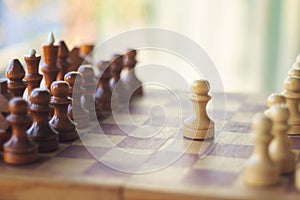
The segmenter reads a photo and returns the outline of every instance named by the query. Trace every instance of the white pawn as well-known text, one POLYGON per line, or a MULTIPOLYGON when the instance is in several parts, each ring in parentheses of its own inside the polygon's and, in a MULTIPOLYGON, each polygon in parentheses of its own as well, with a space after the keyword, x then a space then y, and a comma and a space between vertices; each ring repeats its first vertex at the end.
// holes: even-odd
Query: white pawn
POLYGON ((194 110, 194 114, 185 120, 184 121, 184 137, 191 139, 206 139, 213 138, 214 136, 214 121, 209 118, 207 114, 206 107, 206 106, 208 102, 211 98, 212 97, 208 95, 210 88, 209 82, 205 80, 197 80, 192 83, 191 88, 191 89, 193 93, 188 97, 192 100, 194 110))
POLYGON ((291 76, 289 77, 293 76, 300 77, 300 67, 298 68, 291 68, 288 73, 288 76, 291 76))
POLYGON ((293 173, 295 169, 295 158, 296 160, 295 154, 291 151, 290 146, 288 142, 288 137, 286 133, 290 127, 287 122, 289 118, 289 111, 286 105, 280 104, 276 105, 275 105, 271 108, 269 113, 271 118, 273 122, 272 133, 275 136, 271 143, 269 147, 269 151, 271 158, 279 168, 280 173, 282 174, 286 174, 293 173))
POLYGON ((265 114, 265 115, 269 117, 269 113, 270 109, 273 105, 281 104, 285 104, 286 102, 286 100, 284 96, 280 94, 276 93, 274 93, 270 95, 267 100, 267 105, 269 109, 264 112, 265 114))
POLYGON ((245 167, 243 177, 246 184, 256 186, 267 186, 275 184, 280 181, 279 170, 275 163, 271 160, 268 149, 272 137, 270 133, 272 126, 272 121, 268 117, 263 114, 256 114, 252 120, 252 127, 254 135, 254 152, 248 160, 245 167))
POLYGON ((284 85, 285 89, 286 90, 282 92, 282 95, 284 95, 286 99, 286 104, 288 107, 290 114, 288 122, 291 126, 291 127, 288 132, 288 134, 293 135, 299 135, 300 133, 300 114, 299 110, 300 94, 300 77, 292 76, 285 78, 284 85))

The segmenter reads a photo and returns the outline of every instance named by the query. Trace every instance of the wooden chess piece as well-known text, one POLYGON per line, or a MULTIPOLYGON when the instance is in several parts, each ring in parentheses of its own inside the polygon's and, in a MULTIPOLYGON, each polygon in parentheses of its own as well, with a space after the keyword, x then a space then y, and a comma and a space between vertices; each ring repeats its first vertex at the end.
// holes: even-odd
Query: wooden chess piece
POLYGON ((191 87, 192 93, 189 97, 192 101, 194 110, 194 114, 185 120, 184 121, 184 137, 192 139, 206 139, 213 138, 214 136, 214 121, 209 118, 207 114, 206 107, 206 106, 208 102, 211 98, 212 97, 208 95, 210 88, 209 82, 205 80, 197 80, 192 83, 191 87))
POLYGON ((126 70, 126 72, 122 80, 124 83, 124 85, 131 94, 132 92, 132 96, 140 96, 143 94, 142 83, 137 77, 135 71, 135 67, 137 63, 136 56, 137 52, 135 51, 137 50, 131 49, 129 50, 128 50, 123 59, 124 67, 126 70))
POLYGON ((11 100, 9 104, 9 108, 11 113, 7 118, 12 127, 12 137, 4 145, 4 152, 3 156, 4 158, 4 162, 11 164, 19 165, 23 164, 32 163, 38 159, 38 145, 31 140, 26 133, 27 127, 29 127, 32 122, 32 119, 30 115, 28 115, 28 102, 20 97, 16 97, 11 100))
POLYGON ((300 77, 300 68, 291 68, 288 73, 288 76, 293 76, 300 77))
POLYGON ((84 108, 88 110, 89 111, 89 115, 91 120, 97 120, 95 119, 100 118, 103 116, 102 105, 97 99, 95 99, 96 83, 94 71, 92 67, 87 65, 83 65, 79 67, 78 71, 82 74, 83 78, 83 86, 85 89, 84 95, 82 97, 81 102, 84 108))
POLYGON ((57 76, 57 80, 64 80, 64 77, 67 72, 68 72, 70 64, 69 54, 69 50, 64 41, 60 41, 59 43, 58 58, 58 65, 60 69, 57 76))
POLYGON ((282 92, 282 94, 286 99, 286 105, 288 106, 290 114, 289 120, 288 122, 291 126, 290 130, 289 128, 288 134, 292 135, 296 135, 300 134, 300 114, 299 110, 300 92, 300 79, 299 77, 291 76, 292 77, 287 77, 284 82, 285 91, 282 92))
POLYGON ((274 105, 281 104, 286 104, 286 100, 284 96, 278 93, 273 93, 268 97, 267 101, 267 105, 269 109, 264 112, 266 116, 271 117, 269 116, 269 112, 270 108, 274 105))
POLYGON ((81 74, 81 73, 73 71, 74 72, 69 72, 65 75, 64 80, 69 83, 71 90, 69 91, 71 91, 69 96, 73 99, 72 104, 69 105, 68 110, 68 114, 71 119, 76 122, 77 126, 77 128, 83 128, 88 126, 89 124, 89 111, 84 108, 83 107, 81 103, 81 98, 85 90, 82 86, 83 82, 83 78, 81 74))
POLYGON ((270 134, 272 126, 272 122, 269 118, 262 114, 256 114, 253 118, 252 122, 252 126, 254 137, 254 151, 251 156, 246 163, 243 176, 245 183, 249 185, 258 186, 266 186, 273 185, 280 182, 280 178, 279 173, 279 169, 275 163, 271 159, 268 149, 270 142, 272 138, 271 134, 270 134))
POLYGON ((85 64, 91 64, 93 63, 92 58, 92 54, 94 49, 94 45, 92 44, 84 44, 80 46, 79 51, 81 57, 85 60, 85 64))
POLYGON ((51 152, 57 150, 59 147, 58 136, 58 132, 53 129, 50 125, 49 122, 49 118, 52 111, 52 107, 49 105, 50 101, 51 95, 48 89, 45 89, 37 88, 32 91, 30 98, 31 105, 30 106, 30 112, 33 116, 34 120, 32 125, 31 127, 27 132, 28 136, 35 142, 39 145, 39 152, 51 152))
POLYGON ((111 62, 110 66, 112 77, 110 80, 110 87, 112 91, 113 95, 112 98, 114 98, 114 92, 117 96, 117 99, 121 102, 125 102, 129 101, 129 93, 124 85, 124 84, 121 80, 120 82, 121 73, 124 67, 123 64, 123 55, 118 54, 114 54, 112 59, 111 62))
POLYGON ((274 139, 272 140, 270 145, 269 147, 269 151, 271 158, 279 168, 280 173, 283 174, 287 174, 292 173, 294 172, 296 163, 295 162, 296 158, 294 153, 292 152, 290 148, 290 144, 288 142, 288 137, 286 134, 288 130, 290 127, 288 124, 289 115, 289 111, 287 106, 283 104, 278 104, 273 106, 272 106, 269 113, 271 118, 273 122, 272 131, 273 136, 274 134, 274 139))
POLYGON ((23 79, 25 76, 25 71, 22 65, 18 59, 13 59, 10 64, 6 72, 6 75, 9 80, 8 83, 8 90, 12 95, 14 97, 22 97, 25 90, 27 86, 27 84, 23 79))
POLYGON ((98 79, 99 79, 98 85, 96 90, 95 97, 103 106, 103 110, 106 111, 111 111, 111 102, 112 94, 109 83, 111 77, 110 66, 109 68, 110 61, 109 61, 98 62, 97 66, 100 72, 98 79))
POLYGON ((69 67, 68 72, 73 71, 77 71, 79 67, 79 66, 83 64, 84 60, 80 55, 80 54, 79 50, 80 51, 78 47, 74 47, 71 51, 70 50, 69 57, 71 61, 71 63, 69 67))
POLYGON ((9 92, 8 94, 7 84, 7 80, 5 79, 0 79, 0 150, 4 149, 3 148, 3 144, 11 137, 11 128, 6 118, 10 113, 9 108, 8 109, 9 102, 12 98, 11 94, 9 92))
POLYGON ((70 92, 70 87, 68 83, 64 81, 54 81, 51 86, 51 92, 53 96, 51 98, 50 102, 54 107, 54 114, 52 118, 49 123, 59 134, 59 141, 63 142, 67 141, 71 141, 76 139, 78 138, 78 134, 76 126, 76 124, 69 118, 68 113, 68 106, 72 103, 72 99, 68 97, 68 96, 70 92))
POLYGON ((57 62, 58 52, 59 46, 55 45, 54 44, 55 41, 53 33, 50 33, 49 36, 48 41, 48 45, 44 45, 43 47, 44 57, 45 64, 41 69, 44 75, 45 83, 46 87, 50 90, 50 89, 52 82, 56 80, 58 72, 59 72, 59 67, 57 66, 57 62))
POLYGON ((27 74, 26 74, 24 79, 27 83, 28 84, 27 91, 27 96, 30 97, 32 90, 36 88, 39 88, 41 81, 43 77, 40 73, 39 75, 39 65, 41 58, 41 56, 36 56, 36 50, 34 49, 30 49, 29 54, 29 56, 25 56, 24 59, 26 63, 27 69, 27 74))

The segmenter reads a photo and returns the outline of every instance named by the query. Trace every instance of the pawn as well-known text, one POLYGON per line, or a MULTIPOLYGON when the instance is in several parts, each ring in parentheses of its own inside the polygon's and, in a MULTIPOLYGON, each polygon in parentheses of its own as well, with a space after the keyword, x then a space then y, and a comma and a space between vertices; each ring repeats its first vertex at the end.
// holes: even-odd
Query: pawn
POLYGON ((82 97, 81 102, 83 105, 83 107, 89 111, 89 116, 91 120, 97 120, 95 119, 100 118, 103 116, 102 105, 103 104, 99 103, 97 99, 95 99, 96 83, 94 71, 92 67, 87 65, 83 65, 79 67, 78 71, 82 74, 83 78, 83 86, 85 89, 84 95, 82 97))
POLYGON ((84 60, 80 55, 80 49, 77 47, 75 47, 70 51, 69 56, 71 63, 69 67, 68 72, 73 71, 77 71, 79 67, 79 66, 83 64, 84 60))
POLYGON ((65 75, 68 71, 69 67, 71 63, 70 64, 69 54, 69 50, 64 41, 60 41, 59 43, 58 58, 58 65, 60 69, 57 76, 57 80, 63 80, 65 75))
POLYGON ((142 83, 137 77, 135 71, 135 67, 137 62, 136 57, 137 52, 133 49, 130 49, 124 56, 123 61, 126 72, 122 80, 124 82, 124 86, 126 87, 130 94, 132 94, 133 97, 142 95, 143 94, 142 83))
POLYGON ((4 145, 4 152, 3 156, 4 158, 4 162, 11 164, 19 165, 23 164, 32 163, 38 159, 38 145, 31 140, 26 133, 27 128, 31 125, 32 119, 28 113, 28 105, 27 101, 19 97, 12 99, 9 104, 9 108, 11 113, 7 118, 8 122, 12 125, 12 137, 4 145))
POLYGON ((25 71, 22 65, 18 59, 13 59, 8 68, 6 74, 7 78, 9 79, 8 84, 8 89, 10 93, 11 93, 13 97, 22 97, 25 90, 27 86, 27 83, 23 81, 23 79, 25 76, 25 71))
POLYGON ((82 86, 83 82, 83 78, 81 74, 81 73, 73 71, 74 72, 69 72, 65 75, 64 80, 69 83, 70 87, 71 87, 70 94, 69 96, 73 99, 72 103, 68 107, 68 114, 71 119, 77 123, 77 128, 83 128, 88 126, 89 124, 89 111, 82 107, 81 100, 82 95, 85 90, 82 86))
POLYGON ((71 141, 77 139, 78 137, 78 133, 76 128, 76 124, 69 118, 68 113, 68 105, 72 103, 72 99, 68 97, 68 96, 70 92, 70 87, 68 83, 64 81, 54 81, 51 86, 51 92, 53 96, 51 98, 50 102, 54 107, 54 114, 52 118, 49 123, 59 134, 59 141, 63 142, 67 141, 71 141))
POLYGON ((32 91, 30 98, 31 103, 30 108, 30 112, 33 116, 34 120, 34 122, 31 127, 27 132, 27 133, 31 139, 39 145, 39 152, 51 152, 57 150, 59 146, 58 137, 58 132, 53 129, 49 124, 49 118, 52 111, 52 107, 49 105, 50 101, 51 95, 48 89, 43 89, 37 88, 32 91))
POLYGON ((213 138, 214 136, 214 121, 209 118, 207 114, 206 107, 206 106, 208 102, 211 98, 208 94, 210 87, 209 82, 205 80, 197 80, 192 83, 191 88, 193 94, 190 94, 189 98, 190 98, 193 104, 194 112, 194 114, 185 120, 184 121, 184 137, 191 139, 206 139, 213 138))
POLYGON ((293 76, 300 77, 300 68, 291 68, 288 73, 288 76, 291 76, 289 77, 293 76))
POLYGON ((106 111, 111 111, 111 103, 112 93, 110 89, 109 83, 111 76, 109 65, 110 62, 108 61, 104 61, 99 63, 98 62, 97 66, 100 72, 98 85, 96 90, 95 97, 103 106, 103 110, 106 111))
POLYGON ((27 97, 30 97, 32 90, 39 87, 42 79, 43 78, 41 74, 39 74, 39 65, 41 58, 41 56, 36 56, 36 50, 34 49, 30 49, 29 54, 29 56, 25 56, 24 59, 26 63, 27 69, 27 73, 24 79, 28 84, 27 91, 27 97))
POLYGON ((269 116, 269 112, 270 108, 274 105, 281 104, 286 104, 286 100, 284 96, 280 94, 276 93, 274 93, 270 95, 267 100, 267 105, 269 109, 264 112, 266 116, 271 117, 269 116))
POLYGON ((254 137, 254 151, 251 156, 246 163, 243 176, 245 183, 249 185, 258 186, 267 186, 279 183, 280 179, 279 173, 279 169, 275 163, 271 159, 268 149, 270 142, 272 138, 271 134, 270 134, 272 126, 272 122, 269 118, 262 114, 256 114, 253 118, 252 122, 252 126, 254 137))
POLYGON ((287 77, 284 82, 285 91, 282 92, 282 94, 286 99, 286 105, 288 106, 290 114, 288 122, 291 126, 291 127, 288 132, 288 134, 293 135, 299 135, 300 133, 300 114, 299 110, 300 94, 300 77, 290 76, 292 77, 287 77))
POLYGON ((272 134, 275 136, 271 143, 269 147, 269 150, 271 158, 279 168, 281 174, 286 174, 293 173, 295 169, 295 158, 296 160, 295 154, 291 151, 290 146, 290 145, 287 141, 289 140, 287 135, 286 134, 289 128, 288 121, 287 123, 289 116, 289 111, 286 105, 280 104, 276 105, 274 105, 270 110, 270 117, 273 121, 272 134))

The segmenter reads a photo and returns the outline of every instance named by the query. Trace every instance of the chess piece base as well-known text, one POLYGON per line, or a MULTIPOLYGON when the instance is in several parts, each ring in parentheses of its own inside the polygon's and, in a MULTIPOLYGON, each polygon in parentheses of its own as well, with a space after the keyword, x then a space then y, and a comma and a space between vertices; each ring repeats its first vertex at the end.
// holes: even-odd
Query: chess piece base
POLYGON ((289 135, 300 135, 300 124, 293 125, 293 123, 290 127, 290 128, 287 133, 289 135))
POLYGON ((4 146, 4 150, 3 157, 5 162, 9 164, 17 165, 28 164, 33 162, 37 160, 38 160, 38 148, 36 144, 36 147, 32 150, 30 152, 22 153, 7 152, 4 146))
POLYGON ((280 181, 279 175, 278 168, 275 167, 271 168, 258 169, 254 167, 248 167, 250 168, 245 168, 243 176, 244 176, 244 180, 247 185, 257 186, 260 187, 265 186, 269 186, 274 185, 279 183, 280 181))
POLYGON ((75 130, 60 132, 59 133, 59 141, 62 142, 70 141, 74 140, 78 138, 78 133, 76 128, 75 130))
POLYGON ((48 140, 39 141, 35 140, 32 138, 35 142, 39 144, 39 152, 44 153, 56 151, 59 147, 58 136, 56 139, 48 140))
POLYGON ((214 136, 214 127, 211 127, 207 129, 195 129, 184 126, 183 132, 185 133, 183 134, 185 138, 201 140, 213 138, 214 136))

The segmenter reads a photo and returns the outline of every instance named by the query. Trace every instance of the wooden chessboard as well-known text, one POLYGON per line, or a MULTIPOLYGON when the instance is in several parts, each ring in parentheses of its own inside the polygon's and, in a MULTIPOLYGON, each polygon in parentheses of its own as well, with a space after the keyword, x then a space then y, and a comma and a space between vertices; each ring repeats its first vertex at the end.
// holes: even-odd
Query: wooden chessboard
MULTIPOLYGON (((263 188, 247 187, 243 182, 242 178, 243 166, 252 152, 253 148, 251 141, 251 118, 257 112, 263 112, 266 108, 265 104, 267 96, 263 95, 226 94, 226 112, 224 124, 214 140, 204 141, 194 141, 182 138, 182 120, 191 114, 192 108, 187 93, 176 93, 177 98, 169 97, 170 93, 156 90, 146 90, 145 95, 134 100, 128 110, 121 108, 116 119, 109 115, 99 123, 94 121, 88 128, 80 129, 80 139, 74 142, 61 144, 59 150, 53 153, 41 154, 38 162, 23 166, 11 166, 0 161, 0 199, 35 199, 39 198, 72 199, 191 199, 255 199, 259 198, 274 199, 299 199, 300 191, 296 190, 294 183, 294 175, 283 177, 281 183, 273 187, 263 188), (142 173, 126 173, 118 170, 134 172, 142 173), (130 114, 130 119, 126 114, 127 110, 130 114), (182 108, 178 105, 179 98, 182 108)), ((215 103, 213 120, 222 122, 224 108, 218 108, 218 95, 214 95, 215 103)), ((297 154, 299 164, 300 137, 291 137, 293 149, 297 154)))

